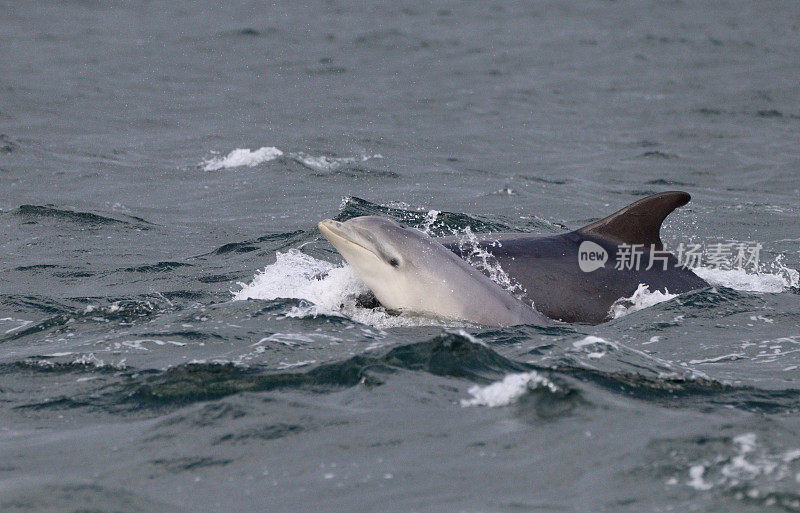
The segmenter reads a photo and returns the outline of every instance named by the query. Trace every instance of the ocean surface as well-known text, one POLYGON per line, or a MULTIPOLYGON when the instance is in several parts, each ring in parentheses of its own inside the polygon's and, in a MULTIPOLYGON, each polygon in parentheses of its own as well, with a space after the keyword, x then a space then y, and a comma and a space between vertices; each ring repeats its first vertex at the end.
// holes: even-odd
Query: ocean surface
POLYGON ((396 2, 0 1, 0 510, 4 512, 251 512, 260 511, 435 512, 800 512, 800 9, 796 2, 396 2), (494 231, 563 233, 609 214, 645 195, 666 190, 687 190, 694 200, 669 217, 661 233, 667 245, 761 244, 759 264, 735 270, 703 265, 697 270, 712 286, 679 296, 645 290, 615 306, 615 318, 603 324, 498 329, 387 313, 357 299, 365 287, 315 227, 320 219, 382 214, 437 235, 494 231))

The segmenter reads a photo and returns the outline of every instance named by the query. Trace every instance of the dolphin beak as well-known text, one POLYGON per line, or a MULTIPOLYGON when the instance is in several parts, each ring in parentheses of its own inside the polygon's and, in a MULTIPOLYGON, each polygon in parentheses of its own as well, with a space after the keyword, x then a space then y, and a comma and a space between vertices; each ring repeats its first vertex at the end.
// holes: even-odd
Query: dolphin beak
POLYGON ((326 219, 319 222, 318 227, 319 231, 330 241, 332 236, 347 239, 343 232, 341 228, 341 223, 337 221, 330 219, 326 219))
POLYGON ((358 245, 353 239, 353 237, 342 223, 331 219, 326 219, 318 223, 318 228, 322 235, 332 243, 338 250, 339 248, 338 244, 345 242, 358 245))
POLYGON ((326 219, 318 223, 318 228, 323 236, 331 242, 337 250, 341 251, 346 246, 341 243, 348 243, 358 247, 371 253, 375 253, 363 244, 355 241, 351 230, 341 222, 330 219, 326 219))

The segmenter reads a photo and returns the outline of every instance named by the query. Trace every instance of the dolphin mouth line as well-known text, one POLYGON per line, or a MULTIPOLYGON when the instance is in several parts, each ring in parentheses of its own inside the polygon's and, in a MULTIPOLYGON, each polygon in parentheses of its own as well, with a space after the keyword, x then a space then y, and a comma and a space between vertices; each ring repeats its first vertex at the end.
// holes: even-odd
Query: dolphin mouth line
POLYGON ((373 254, 374 256, 375 252, 361 244, 355 241, 345 233, 336 227, 336 222, 330 219, 326 219, 318 223, 318 228, 323 235, 330 240, 330 235, 355 245, 373 254))

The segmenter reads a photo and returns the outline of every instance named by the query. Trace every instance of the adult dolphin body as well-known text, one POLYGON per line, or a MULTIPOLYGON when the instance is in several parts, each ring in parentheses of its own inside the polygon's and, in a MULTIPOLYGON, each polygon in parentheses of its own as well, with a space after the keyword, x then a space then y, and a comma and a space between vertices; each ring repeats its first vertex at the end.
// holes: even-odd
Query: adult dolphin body
POLYGON ((543 324, 547 321, 538 313, 567 322, 599 323, 609 319, 611 307, 618 299, 632 296, 641 283, 651 289, 679 293, 709 286, 706 282, 679 264, 675 256, 665 251, 659 235, 660 227, 667 215, 690 200, 688 193, 674 191, 656 194, 640 200, 605 218, 574 231, 557 235, 541 235, 518 233, 478 235, 478 240, 465 243, 457 237, 432 238, 388 219, 372 216, 351 219, 343 223, 326 219, 318 227, 353 267, 382 304, 389 308, 495 325, 506 325, 528 323, 543 324), (465 263, 477 252, 489 252, 511 282, 520 286, 527 303, 533 302, 536 312, 465 263))
MULTIPOLYGON (((687 192, 671 191, 652 195, 637 201, 609 216, 572 232, 556 235, 541 235, 518 233, 478 235, 478 248, 491 254, 510 279, 521 286, 538 311, 553 319, 596 324, 609 320, 611 307, 619 299, 633 296, 640 284, 648 285, 649 290, 678 294, 710 286, 705 281, 679 263, 675 256, 665 251, 660 236, 660 227, 667 216, 677 208, 689 202, 691 198, 687 192), (607 259, 601 264, 596 258, 604 254, 607 259)), ((469 259, 476 249, 474 245, 461 243, 454 237, 436 239, 463 258, 469 259)))

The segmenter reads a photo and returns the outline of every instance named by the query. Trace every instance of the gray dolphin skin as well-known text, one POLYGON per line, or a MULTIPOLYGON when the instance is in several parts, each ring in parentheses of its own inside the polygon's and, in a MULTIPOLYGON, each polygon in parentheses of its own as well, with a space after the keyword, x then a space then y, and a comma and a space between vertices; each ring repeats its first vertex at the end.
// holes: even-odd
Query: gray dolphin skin
POLYGON ((389 219, 373 216, 355 218, 342 223, 330 220, 319 223, 320 231, 355 269, 381 304, 391 309, 414 312, 489 325, 546 324, 545 316, 559 321, 595 324, 610 320, 611 308, 617 300, 632 296, 641 283, 651 290, 678 294, 709 286, 706 282, 687 268, 681 266, 675 256, 665 251, 659 233, 664 219, 675 209, 688 203, 691 195, 678 191, 670 191, 646 197, 605 218, 571 232, 555 235, 516 233, 478 234, 476 244, 465 244, 457 237, 432 238, 389 219), (489 252, 512 281, 523 289, 525 303, 519 301, 467 262, 477 251, 489 252), (535 311, 526 306, 532 302, 535 311), (629 257, 638 253, 638 260, 629 257))
POLYGON ((344 221, 324 220, 318 224, 321 233, 327 238, 354 269, 384 307, 398 311, 489 325, 508 326, 523 324, 549 325, 553 322, 509 293, 437 241, 420 231, 406 227, 392 220, 375 216, 365 216, 344 221))
MULTIPOLYGON (((659 233, 664 219, 675 209, 688 203, 692 197, 686 192, 670 191, 652 195, 635 202, 611 215, 572 232, 556 235, 541 235, 516 233, 479 235, 479 248, 492 254, 511 280, 521 286, 538 311, 553 319, 569 322, 596 324, 609 320, 611 307, 618 299, 632 296, 640 284, 648 285, 650 291, 660 291, 678 294, 710 286, 686 267, 681 266, 675 256, 665 251, 659 233), (579 249, 588 247, 596 253, 606 252, 607 260, 604 265, 588 272, 581 268, 579 249), (629 257, 635 244, 640 253, 638 265, 616 265, 623 262, 635 264, 629 257)), ((460 244, 455 237, 439 239, 445 246, 463 258, 469 258, 474 247, 460 244)))

